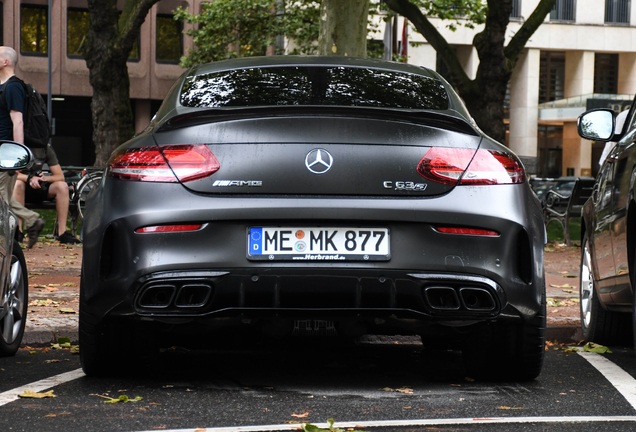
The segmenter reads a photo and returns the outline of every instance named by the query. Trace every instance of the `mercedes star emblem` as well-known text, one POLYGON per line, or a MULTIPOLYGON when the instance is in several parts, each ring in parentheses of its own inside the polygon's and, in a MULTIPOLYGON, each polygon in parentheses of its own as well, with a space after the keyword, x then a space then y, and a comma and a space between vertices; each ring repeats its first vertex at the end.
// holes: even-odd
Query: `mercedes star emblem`
POLYGON ((333 164, 333 158, 331 154, 327 151, 323 149, 313 149, 306 155, 305 162, 307 169, 311 172, 315 174, 323 174, 330 170, 333 164))

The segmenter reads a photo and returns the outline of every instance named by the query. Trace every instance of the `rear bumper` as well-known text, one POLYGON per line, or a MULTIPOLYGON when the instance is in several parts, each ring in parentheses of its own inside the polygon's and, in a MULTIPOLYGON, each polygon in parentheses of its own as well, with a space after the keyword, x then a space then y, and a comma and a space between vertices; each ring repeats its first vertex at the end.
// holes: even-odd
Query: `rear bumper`
POLYGON ((124 194, 118 196, 121 206, 104 205, 114 201, 107 186, 98 192, 89 206, 84 228, 84 255, 81 297, 83 307, 98 320, 108 316, 136 316, 149 320, 183 322, 230 317, 286 316, 294 319, 340 317, 417 319, 425 322, 470 323, 489 320, 529 320, 539 312, 544 294, 543 263, 544 232, 541 213, 524 185, 497 186, 497 197, 486 187, 456 188, 450 195, 433 199, 364 199, 207 197, 184 193, 180 185, 166 185, 160 196, 149 192, 154 185, 128 183, 124 194), (391 260, 384 262, 278 262, 250 261, 247 257, 247 228, 264 224, 285 226, 366 226, 387 227, 391 234, 391 260), (140 234, 133 232, 140 226, 185 222, 204 222, 204 228, 197 232, 140 234), (433 228, 437 225, 463 225, 495 230, 501 234, 497 237, 487 237, 443 234, 433 228), (166 208, 161 196, 174 196, 173 211, 166 208))

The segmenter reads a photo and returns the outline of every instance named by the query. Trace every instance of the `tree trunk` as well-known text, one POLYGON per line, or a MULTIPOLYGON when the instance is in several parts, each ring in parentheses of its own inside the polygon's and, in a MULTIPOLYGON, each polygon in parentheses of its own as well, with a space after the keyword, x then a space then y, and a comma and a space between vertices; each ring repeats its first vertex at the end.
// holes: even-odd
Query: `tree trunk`
POLYGON ((367 37, 367 28, 369 5, 369 0, 322 0, 320 14, 320 28, 318 44, 319 55, 334 55, 366 57, 367 53, 366 43, 367 37))
POLYGON ((127 60, 134 43, 138 39, 140 28, 149 10, 158 0, 126 0, 121 15, 117 8, 117 0, 88 0, 90 23, 86 49, 83 54, 89 71, 89 81, 93 89, 93 96, 91 105, 93 121, 93 136, 96 158, 94 165, 105 166, 112 152, 117 146, 134 135, 133 117, 129 94, 130 85, 127 66, 127 60))
POLYGON ((541 0, 533 12, 505 47, 505 38, 512 6, 512 0, 488 0, 488 8, 484 30, 475 36, 473 42, 480 60, 475 80, 470 80, 463 69, 455 51, 451 49, 447 42, 416 5, 408 0, 384 0, 390 9, 408 18, 433 47, 450 70, 454 86, 459 94, 464 100, 471 114, 481 129, 488 135, 501 142, 505 140, 504 115, 503 107, 507 85, 520 53, 529 39, 553 7, 556 0, 541 0))

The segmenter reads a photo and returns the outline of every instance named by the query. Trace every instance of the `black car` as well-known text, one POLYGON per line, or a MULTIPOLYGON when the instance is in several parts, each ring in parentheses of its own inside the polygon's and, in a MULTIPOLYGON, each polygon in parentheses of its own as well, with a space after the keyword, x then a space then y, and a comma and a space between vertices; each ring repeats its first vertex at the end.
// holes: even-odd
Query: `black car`
POLYGON ((584 338, 601 344, 632 343, 634 303, 634 269, 636 254, 636 209, 634 197, 634 183, 636 179, 636 157, 635 144, 636 128, 634 110, 632 105, 622 131, 615 131, 616 113, 608 109, 591 110, 581 115, 578 120, 578 132, 583 138, 599 141, 616 141, 617 143, 604 162, 597 177, 592 197, 587 201, 583 209, 581 230, 582 246, 580 289, 581 324, 584 338))
POLYGON ((534 379, 542 369, 546 318, 543 255, 545 236, 540 203, 530 188, 520 160, 505 147, 481 133, 458 96, 436 72, 413 65, 343 57, 309 57, 277 56, 226 61, 192 67, 175 83, 148 128, 113 152, 101 184, 89 197, 83 228, 84 250, 80 302, 80 338, 82 367, 88 375, 110 374, 131 366, 127 360, 135 348, 143 356, 163 346, 184 345, 191 338, 212 346, 243 333, 271 338, 316 337, 351 339, 367 334, 420 335, 425 344, 443 343, 461 347, 471 376, 534 379))
MULTIPOLYGON (((27 316, 28 300, 28 277, 26 263, 21 247, 16 238, 16 231, 18 227, 18 219, 11 211, 8 205, 0 195, 0 357, 14 355, 20 346, 24 333, 27 316)), ((25 169, 33 163, 33 155, 27 147, 17 143, 2 140, 0 144, 0 171, 5 172, 25 169)))

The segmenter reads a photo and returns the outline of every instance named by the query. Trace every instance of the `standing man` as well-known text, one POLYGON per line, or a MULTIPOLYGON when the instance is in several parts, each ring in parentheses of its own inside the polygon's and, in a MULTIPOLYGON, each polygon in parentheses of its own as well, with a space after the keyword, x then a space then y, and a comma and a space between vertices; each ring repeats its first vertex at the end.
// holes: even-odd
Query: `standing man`
MULTIPOLYGON (((6 46, 0 46, 0 84, 2 84, 0 91, 4 92, 6 99, 6 105, 0 102, 0 140, 11 140, 24 144, 23 114, 26 96, 24 88, 20 82, 12 82, 5 84, 15 73, 18 56, 14 49, 6 46)), ((38 213, 28 210, 13 197, 13 191, 17 177, 14 173, 1 172, 0 177, 0 194, 5 202, 9 203, 12 211, 22 220, 27 228, 28 248, 32 248, 36 242, 45 224, 44 220, 40 218, 38 213)))

